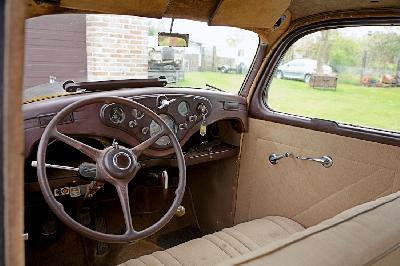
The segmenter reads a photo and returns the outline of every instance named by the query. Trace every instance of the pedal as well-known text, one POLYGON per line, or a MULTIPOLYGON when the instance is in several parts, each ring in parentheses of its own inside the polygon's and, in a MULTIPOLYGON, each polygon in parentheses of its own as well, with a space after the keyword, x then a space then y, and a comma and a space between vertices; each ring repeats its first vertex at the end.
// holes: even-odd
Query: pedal
MULTIPOLYGON (((96 255, 99 256, 103 256, 107 254, 110 250, 110 247, 108 243, 101 242, 97 241, 96 251, 96 255)), ((104 233, 107 233, 107 229, 106 222, 104 217, 97 217, 95 221, 96 231, 104 233)))
POLYGON ((168 194, 169 180, 168 174, 166 170, 162 171, 160 176, 161 182, 163 189, 163 194, 164 198, 167 198, 168 194))
POLYGON ((83 207, 79 209, 77 213, 77 221, 83 225, 85 226, 89 226, 91 222, 92 219, 91 218, 90 208, 88 207, 83 207))
POLYGON ((56 219, 53 213, 49 212, 48 211, 48 215, 42 218, 41 229, 41 234, 44 236, 51 236, 57 233, 58 227, 56 219))

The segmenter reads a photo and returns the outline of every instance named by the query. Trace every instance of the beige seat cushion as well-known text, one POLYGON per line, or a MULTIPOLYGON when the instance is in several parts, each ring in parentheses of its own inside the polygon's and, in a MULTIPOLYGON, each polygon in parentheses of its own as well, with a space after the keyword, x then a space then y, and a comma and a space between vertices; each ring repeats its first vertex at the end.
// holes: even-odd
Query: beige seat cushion
POLYGON ((343 266, 364 265, 400 265, 400 192, 354 207, 340 214, 317 225, 282 239, 266 245, 255 251, 250 252, 242 256, 224 261, 222 265, 305 265, 309 266, 318 265, 339 265, 343 266))
POLYGON ((133 259, 121 264, 129 266, 138 265, 213 265, 250 252, 255 250, 274 241, 280 240, 304 229, 301 225, 287 218, 274 216, 269 216, 264 218, 255 220, 237 225, 231 228, 227 228, 213 234, 205 236, 201 238, 192 240, 164 251, 156 252, 150 255, 143 256, 137 259, 133 259))

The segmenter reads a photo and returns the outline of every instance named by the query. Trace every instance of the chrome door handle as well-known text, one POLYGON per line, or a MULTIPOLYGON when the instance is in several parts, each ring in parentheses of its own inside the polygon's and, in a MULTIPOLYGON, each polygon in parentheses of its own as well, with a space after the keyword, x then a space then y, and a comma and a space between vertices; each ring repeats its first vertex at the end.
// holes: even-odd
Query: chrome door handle
POLYGON ((286 158, 290 156, 290 153, 288 152, 281 154, 276 154, 274 153, 269 156, 269 158, 268 158, 270 163, 274 165, 278 163, 278 159, 279 160, 283 158, 286 158))
POLYGON ((327 168, 331 167, 333 164, 333 160, 330 156, 326 155, 319 158, 306 157, 302 157, 296 156, 297 159, 304 160, 313 161, 321 163, 321 165, 327 168))

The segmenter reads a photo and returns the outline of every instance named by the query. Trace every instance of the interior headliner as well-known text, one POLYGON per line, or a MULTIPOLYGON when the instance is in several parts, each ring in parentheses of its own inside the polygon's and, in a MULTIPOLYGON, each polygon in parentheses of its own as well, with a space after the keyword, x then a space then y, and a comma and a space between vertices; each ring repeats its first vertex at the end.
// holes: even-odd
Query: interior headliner
POLYGON ((121 14, 159 18, 164 17, 171 17, 205 21, 212 25, 220 25, 256 29, 271 29, 280 16, 289 10, 293 20, 321 13, 349 10, 374 9, 385 8, 399 8, 400 4, 398 0, 376 0, 372 1, 358 0, 331 0, 327 1, 309 0, 281 0, 277 1, 271 0, 251 0, 247 1, 237 0, 158 0, 151 1, 141 0, 105 0, 101 1, 89 0, 26 0, 27 8, 27 17, 59 13, 106 13, 121 14))

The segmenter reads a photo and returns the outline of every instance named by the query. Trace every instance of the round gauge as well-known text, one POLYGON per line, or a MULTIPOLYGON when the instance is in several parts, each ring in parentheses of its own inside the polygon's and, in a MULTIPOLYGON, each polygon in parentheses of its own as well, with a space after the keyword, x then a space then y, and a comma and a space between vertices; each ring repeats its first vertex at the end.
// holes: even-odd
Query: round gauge
POLYGON ((137 109, 133 109, 132 112, 132 114, 134 118, 139 120, 143 118, 144 117, 144 113, 141 111, 137 109))
POLYGON ((110 111, 109 118, 112 123, 117 124, 118 124, 122 123, 125 119, 125 114, 123 109, 119 106, 113 106, 110 111))
MULTIPOLYGON (((168 115, 164 114, 160 114, 161 119, 162 119, 173 132, 175 135, 177 131, 177 126, 174 120, 168 115)), ((156 134, 160 131, 160 125, 158 125, 153 119, 152 122, 150 124, 150 136, 152 136, 156 134)), ((155 143, 160 146, 165 146, 170 144, 170 140, 168 136, 163 136, 159 138, 155 143)))
POLYGON ((183 116, 186 117, 189 113, 189 104, 185 101, 183 101, 179 103, 178 108, 178 113, 183 116))

